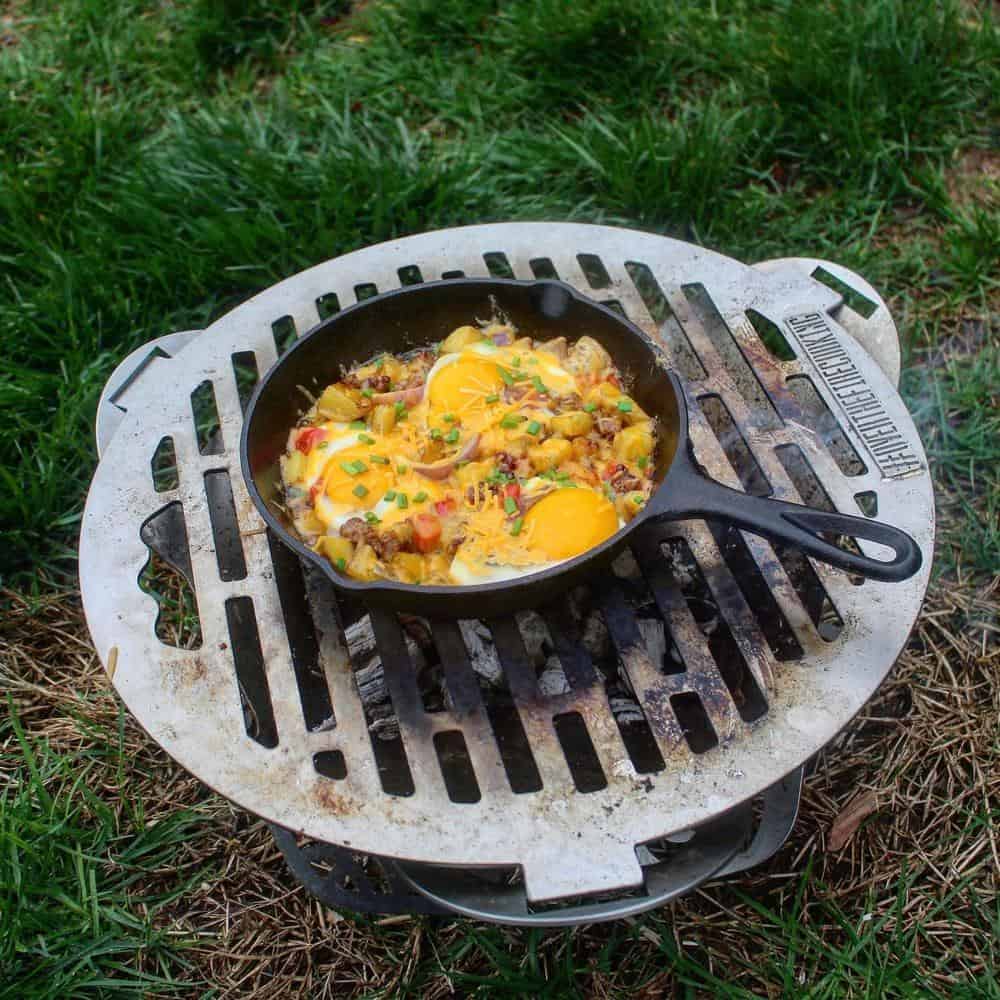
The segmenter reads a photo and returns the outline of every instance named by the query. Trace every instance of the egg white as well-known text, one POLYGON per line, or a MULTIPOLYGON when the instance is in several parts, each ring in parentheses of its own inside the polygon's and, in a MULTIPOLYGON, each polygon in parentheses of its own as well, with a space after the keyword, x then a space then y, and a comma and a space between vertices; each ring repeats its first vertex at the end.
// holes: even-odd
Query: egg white
POLYGON ((463 560, 459 552, 453 559, 450 568, 451 577, 460 585, 471 585, 512 580, 545 570, 557 565, 564 560, 553 561, 535 564, 528 567, 517 567, 506 565, 473 565, 463 560))

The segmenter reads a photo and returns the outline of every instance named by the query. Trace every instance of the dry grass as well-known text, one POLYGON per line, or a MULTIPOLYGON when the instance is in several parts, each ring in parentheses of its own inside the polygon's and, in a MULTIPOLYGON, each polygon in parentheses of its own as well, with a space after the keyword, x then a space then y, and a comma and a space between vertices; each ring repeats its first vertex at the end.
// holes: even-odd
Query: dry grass
MULTIPOLYGON (((926 609, 892 677, 834 747, 823 753, 806 785, 799 821, 788 844, 766 867, 742 878, 707 888, 631 925, 603 925, 543 935, 459 923, 393 917, 388 923, 344 917, 327 910, 292 882, 265 825, 208 792, 167 758, 127 716, 123 719, 124 756, 94 773, 90 784, 126 828, 134 820, 127 806, 141 799, 148 824, 186 807, 198 811, 200 832, 179 851, 175 864, 148 877, 167 886, 186 874, 201 872, 194 887, 158 914, 158 921, 187 942, 188 982, 212 983, 222 997, 400 995, 405 986, 426 997, 469 994, 472 976, 491 976, 504 966, 550 977, 569 962, 577 990, 588 996, 656 995, 678 983, 678 971, 663 967, 661 951, 678 951, 725 980, 763 996, 784 995, 772 963, 760 963, 761 946, 791 911, 802 932, 838 950, 851 934, 831 913, 831 904, 859 933, 877 925, 881 942, 907 941, 914 970, 946 994, 961 978, 986 973, 995 957, 987 913, 997 905, 1000 853, 992 824, 1000 796, 997 720, 1000 714, 999 580, 982 589, 950 581, 932 587, 926 609), (874 792, 877 808, 842 850, 829 851, 829 832, 839 813, 862 789, 874 792), (613 945, 615 970, 602 969, 601 956, 613 945), (647 973, 631 983, 630 967, 647 973), (506 952, 506 959, 491 957, 491 947, 506 952)), ((11 594, 0 639, 0 669, 27 734, 69 757, 87 749, 102 734, 113 740, 121 713, 90 644, 76 599, 49 597, 32 606, 11 594)), ((805 952, 793 973, 803 981, 822 972, 823 957, 805 952)))

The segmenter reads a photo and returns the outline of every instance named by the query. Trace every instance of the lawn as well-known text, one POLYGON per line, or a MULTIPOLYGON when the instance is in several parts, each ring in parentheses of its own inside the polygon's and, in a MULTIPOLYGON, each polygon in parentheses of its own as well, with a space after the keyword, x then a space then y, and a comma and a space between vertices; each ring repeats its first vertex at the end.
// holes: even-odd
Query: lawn
POLYGON ((237 996, 745 996, 997 998, 1000 662, 1000 33, 995 4, 938 0, 709 0, 424 0, 360 2, 0 0, 0 420, 0 677, 6 701, 0 732, 0 997, 237 996), (903 393, 919 423, 938 483, 939 544, 928 606, 891 678, 809 780, 794 836, 771 864, 636 920, 551 934, 415 919, 387 923, 328 912, 291 885, 264 825, 204 789, 165 758, 118 705, 90 646, 75 590, 76 533, 96 456, 91 427, 99 391, 118 359, 150 337, 203 326, 272 282, 325 259, 394 236, 451 225, 507 219, 561 219, 622 224, 681 237, 748 261, 800 254, 831 259, 861 272, 887 297, 904 339, 903 393), (875 791, 879 808, 844 849, 828 848, 831 821, 861 788, 875 791))

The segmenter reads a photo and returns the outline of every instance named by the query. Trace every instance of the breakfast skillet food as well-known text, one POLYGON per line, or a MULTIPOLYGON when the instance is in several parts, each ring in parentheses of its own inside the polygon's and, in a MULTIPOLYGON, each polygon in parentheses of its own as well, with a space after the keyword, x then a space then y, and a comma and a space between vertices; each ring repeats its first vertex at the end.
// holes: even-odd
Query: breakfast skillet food
POLYGON ((347 372, 341 380, 326 387, 290 433, 281 465, 286 507, 300 537, 344 573, 358 580, 389 579, 416 584, 469 584, 512 579, 569 560, 611 536, 644 506, 652 489, 655 423, 628 394, 610 355, 595 339, 585 335, 570 346, 563 337, 540 342, 520 335, 509 322, 496 321, 459 326, 438 344, 401 355, 382 355, 347 372))
MULTIPOLYGON (((435 617, 493 617, 551 601, 575 583, 604 581, 603 567, 639 534, 659 523, 695 518, 721 521, 796 548, 833 566, 880 581, 903 581, 921 569, 921 550, 908 534, 884 522, 741 492, 713 480, 700 468, 690 443, 685 385, 649 338, 620 314, 555 281, 460 277, 393 289, 344 308, 297 341, 265 374, 247 405, 240 446, 241 464, 249 497, 277 541, 317 567, 339 590, 357 595, 369 605, 435 617), (471 414, 458 424, 458 406, 446 394, 459 391, 466 365, 492 364, 482 327, 464 348, 431 357, 425 349, 476 316, 502 316, 524 355, 521 366, 504 366, 497 388, 482 395, 484 408, 521 402, 504 398, 504 389, 535 383, 528 371, 548 364, 536 412, 513 427, 477 429, 471 414), (552 420, 575 412, 616 418, 631 435, 590 442, 615 458, 614 470, 591 455, 589 471, 597 481, 575 480, 564 446, 590 434, 556 437, 552 420), (595 342, 613 361, 604 380, 617 393, 612 407, 585 396, 601 379, 561 405, 559 371, 577 379, 569 359, 579 341, 595 342), (347 571, 360 549, 364 559, 354 571, 378 573, 395 541, 385 535, 404 520, 414 535, 387 562, 431 573, 418 584, 388 575, 361 578, 347 571), (443 496, 449 476, 457 487, 459 474, 474 477, 474 502, 485 511, 481 524, 457 514, 468 493, 443 496), (418 447, 421 405, 429 452, 405 452, 400 473, 387 452, 371 449, 381 436, 418 447), (891 549, 889 559, 837 545, 839 535, 891 549), (648 430, 652 450, 641 468, 642 449, 624 452, 625 442, 648 430), (390 401, 397 420, 392 428, 373 426, 375 410, 390 401), (498 446, 500 430, 524 438, 524 456, 498 446), (532 463, 531 448, 554 449, 551 468, 539 472, 532 463), (491 504, 479 492, 517 484, 519 494, 491 504), (336 411, 336 421, 318 412, 339 398, 330 385, 358 408, 336 411), (516 461, 499 470, 511 482, 492 472, 501 451, 516 461), (413 457, 430 473, 407 481, 413 457), (615 367, 626 378, 627 399, 612 378, 615 367), (390 474, 375 490, 360 477, 390 474), (324 451, 337 459, 328 478, 324 451), (390 380, 364 386, 363 380, 381 375, 390 380), (560 359, 559 338, 566 339, 566 359, 560 359), (417 521, 418 514, 433 514, 439 521, 417 521), (408 393, 406 398, 386 398, 384 393, 408 393), (538 498, 539 479, 549 492, 538 498), (400 365, 397 377, 383 369, 400 365), (323 469, 322 494, 315 484, 323 469), (525 548, 535 562, 523 563, 525 548), (592 547, 581 551, 581 535, 592 547), (304 418, 303 392, 310 400, 304 418)), ((492 345, 504 353, 513 342, 492 345)))

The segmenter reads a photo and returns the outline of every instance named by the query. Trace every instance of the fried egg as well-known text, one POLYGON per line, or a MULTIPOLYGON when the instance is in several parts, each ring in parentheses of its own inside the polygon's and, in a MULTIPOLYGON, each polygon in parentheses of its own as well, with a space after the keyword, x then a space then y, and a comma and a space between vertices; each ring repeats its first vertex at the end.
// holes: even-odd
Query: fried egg
POLYGON ((540 499, 524 516, 524 527, 529 533, 533 547, 551 560, 560 561, 570 559, 596 546, 614 534, 622 526, 615 506, 603 493, 583 488, 561 488, 540 499))

